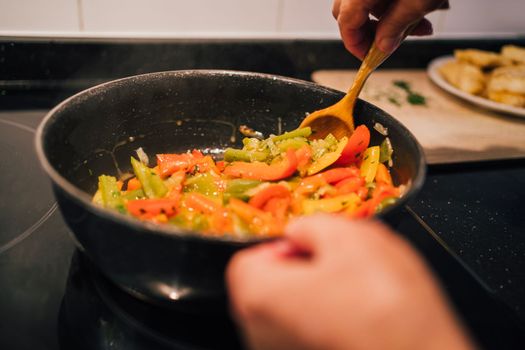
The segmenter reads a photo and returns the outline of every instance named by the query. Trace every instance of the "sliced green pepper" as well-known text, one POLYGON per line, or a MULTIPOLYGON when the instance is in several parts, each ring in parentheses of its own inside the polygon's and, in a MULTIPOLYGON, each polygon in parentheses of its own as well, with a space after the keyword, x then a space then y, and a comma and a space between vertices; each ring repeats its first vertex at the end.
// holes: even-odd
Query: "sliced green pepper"
POLYGON ((140 188, 135 190, 125 192, 122 196, 125 200, 134 200, 146 198, 145 197, 144 191, 140 188))
POLYGON ((331 146, 337 145, 338 141, 330 132, 324 139, 328 146, 328 148, 333 147, 331 146))
POLYGON ((262 182, 257 180, 245 179, 234 179, 227 182, 226 188, 224 194, 224 200, 228 202, 230 198, 238 198, 242 200, 246 200, 250 197, 244 193, 249 190, 261 184, 262 182))
POLYGON ((141 183, 143 191, 148 198, 160 198, 164 196, 168 191, 168 189, 159 176, 151 169, 139 161, 132 157, 131 158, 131 163, 135 174, 141 183))
POLYGON ((382 163, 389 162, 393 153, 393 150, 390 139, 388 137, 381 143, 380 148, 380 154, 379 161, 382 163))
POLYGON ((298 138, 292 138, 284 140, 276 144, 279 149, 283 152, 284 152, 290 148, 297 149, 298 149, 308 144, 307 140, 308 139, 300 137, 302 138, 296 137, 298 138))
POLYGON ((121 194, 117 184, 117 180, 114 176, 100 175, 98 185, 102 200, 102 202, 105 207, 115 209, 122 213, 126 212, 121 194))
POLYGON ((209 173, 201 173, 203 174, 198 174, 194 176, 187 178, 185 182, 184 189, 185 192, 196 192, 204 195, 210 197, 219 197, 219 190, 214 177, 209 173))
POLYGON ((384 199, 376 208, 376 212, 379 212, 392 205, 396 203, 397 199, 396 197, 391 197, 384 199))
POLYGON ((305 128, 301 128, 293 130, 289 132, 284 132, 286 133, 276 136, 274 136, 270 139, 274 142, 281 141, 287 139, 298 137, 304 137, 306 138, 310 136, 312 132, 310 127, 303 127, 305 128))
POLYGON ((265 161, 269 155, 269 152, 253 151, 230 148, 226 148, 224 155, 224 160, 228 162, 239 161, 251 162, 256 161, 265 161))
POLYGON ((169 219, 170 223, 183 228, 196 231, 205 231, 209 229, 209 221, 207 216, 203 214, 198 213, 191 216, 191 220, 187 213, 182 212, 169 219))

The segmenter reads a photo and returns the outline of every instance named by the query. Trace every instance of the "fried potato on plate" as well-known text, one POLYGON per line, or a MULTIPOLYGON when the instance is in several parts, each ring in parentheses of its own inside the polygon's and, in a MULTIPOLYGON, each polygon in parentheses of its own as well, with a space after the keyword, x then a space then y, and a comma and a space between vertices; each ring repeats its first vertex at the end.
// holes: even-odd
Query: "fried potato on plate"
POLYGON ((471 64, 484 69, 489 68, 503 66, 512 64, 512 61, 508 58, 501 55, 497 53, 476 49, 466 49, 462 50, 455 50, 454 55, 457 60, 471 64))
POLYGON ((488 93, 488 98, 493 101, 513 106, 518 107, 525 107, 525 95, 521 94, 516 94, 508 92, 490 91, 488 93))
POLYGON ((444 79, 457 88, 468 93, 477 95, 483 92, 485 88, 485 78, 483 73, 480 68, 469 63, 454 61, 450 61, 441 66, 439 70, 444 79))
POLYGON ((487 90, 490 92, 508 92, 516 94, 525 94, 525 65, 521 65, 519 66, 515 66, 501 67, 496 69, 490 74, 489 79, 487 86, 487 90))
POLYGON ((525 48, 513 45, 506 45, 502 47, 501 51, 501 55, 506 58, 511 60, 516 63, 521 64, 525 64, 525 48))
POLYGON ((520 107, 525 107, 525 65, 515 66, 501 67, 494 70, 490 75, 487 86, 487 94, 489 98, 494 101, 520 107))

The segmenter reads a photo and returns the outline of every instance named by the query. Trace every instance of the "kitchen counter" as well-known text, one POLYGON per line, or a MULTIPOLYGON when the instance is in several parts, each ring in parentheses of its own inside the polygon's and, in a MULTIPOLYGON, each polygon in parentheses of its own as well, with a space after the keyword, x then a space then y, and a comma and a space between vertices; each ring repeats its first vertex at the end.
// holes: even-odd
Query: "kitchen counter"
MULTIPOLYGON (((224 68, 254 70, 308 79, 313 71, 321 69, 353 69, 356 65, 335 42, 214 43, 216 62, 212 54, 199 57, 206 50, 201 43, 85 43, 71 42, 49 43, 30 40, 0 41, 0 53, 11 50, 0 63, 0 139, 1 197, 17 199, 0 203, 0 334, 0 349, 38 349, 221 348, 235 348, 239 346, 235 331, 226 315, 219 315, 220 332, 209 327, 209 337, 199 336, 202 326, 190 315, 183 316, 154 308, 129 298, 101 277, 97 270, 77 250, 57 209, 46 178, 37 163, 33 148, 34 129, 49 108, 61 98, 91 84, 118 76, 153 70, 184 68, 224 68), (162 57, 153 62, 144 47, 157 54, 171 52, 169 59, 162 57), (70 64, 53 65, 59 54, 67 58, 75 57, 70 64), (250 54, 281 59, 271 63, 261 58, 256 62, 249 60, 250 54), (19 64, 35 63, 30 67, 17 65, 13 58, 32 51, 31 57, 21 56, 19 64), (321 49, 326 54, 347 63, 335 63, 327 58, 321 59, 321 49), (136 54, 125 63, 120 60, 131 51, 136 54), (88 66, 95 56, 98 63, 88 66), (139 62, 148 62, 143 68, 139 62), (226 54, 233 44, 232 53, 226 54), (298 54, 303 58, 294 61, 298 54)), ((396 228, 422 253, 440 280, 459 314, 479 342, 487 348, 523 348, 525 343, 525 219, 521 202, 525 195, 525 158, 430 165, 427 180, 419 196, 407 206, 396 228)), ((448 53, 455 43, 424 43, 418 44, 432 51, 425 51, 412 42, 390 64, 399 66, 404 62, 420 68, 433 57, 448 53), (411 56, 421 51, 421 56, 411 56)), ((475 47, 496 47, 500 42, 479 42, 475 47)), ((474 46, 473 41, 461 44, 474 46)))

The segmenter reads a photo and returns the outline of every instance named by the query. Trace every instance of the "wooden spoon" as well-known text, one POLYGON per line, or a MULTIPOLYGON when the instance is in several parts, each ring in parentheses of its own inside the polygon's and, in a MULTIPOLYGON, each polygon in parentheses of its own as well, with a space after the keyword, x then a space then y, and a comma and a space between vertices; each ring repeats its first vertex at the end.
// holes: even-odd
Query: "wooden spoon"
POLYGON ((390 55, 379 50, 374 43, 369 50, 358 71, 352 86, 345 96, 338 102, 331 106, 314 112, 308 115, 302 122, 300 128, 308 126, 312 128, 312 132, 311 139, 323 138, 330 133, 338 139, 344 136, 350 136, 354 130, 354 123, 353 112, 356 100, 370 74, 390 55))

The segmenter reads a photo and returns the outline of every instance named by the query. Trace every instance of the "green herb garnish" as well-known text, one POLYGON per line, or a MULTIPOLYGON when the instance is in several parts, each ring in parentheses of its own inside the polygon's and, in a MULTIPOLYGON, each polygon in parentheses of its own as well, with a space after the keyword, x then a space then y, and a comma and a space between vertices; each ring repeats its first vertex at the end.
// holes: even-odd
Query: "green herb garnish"
POLYGON ((395 80, 397 81, 393 81, 393 85, 405 91, 407 94, 406 98, 407 102, 413 105, 426 105, 426 98, 422 95, 413 91, 409 83, 405 81, 401 80, 395 80))

